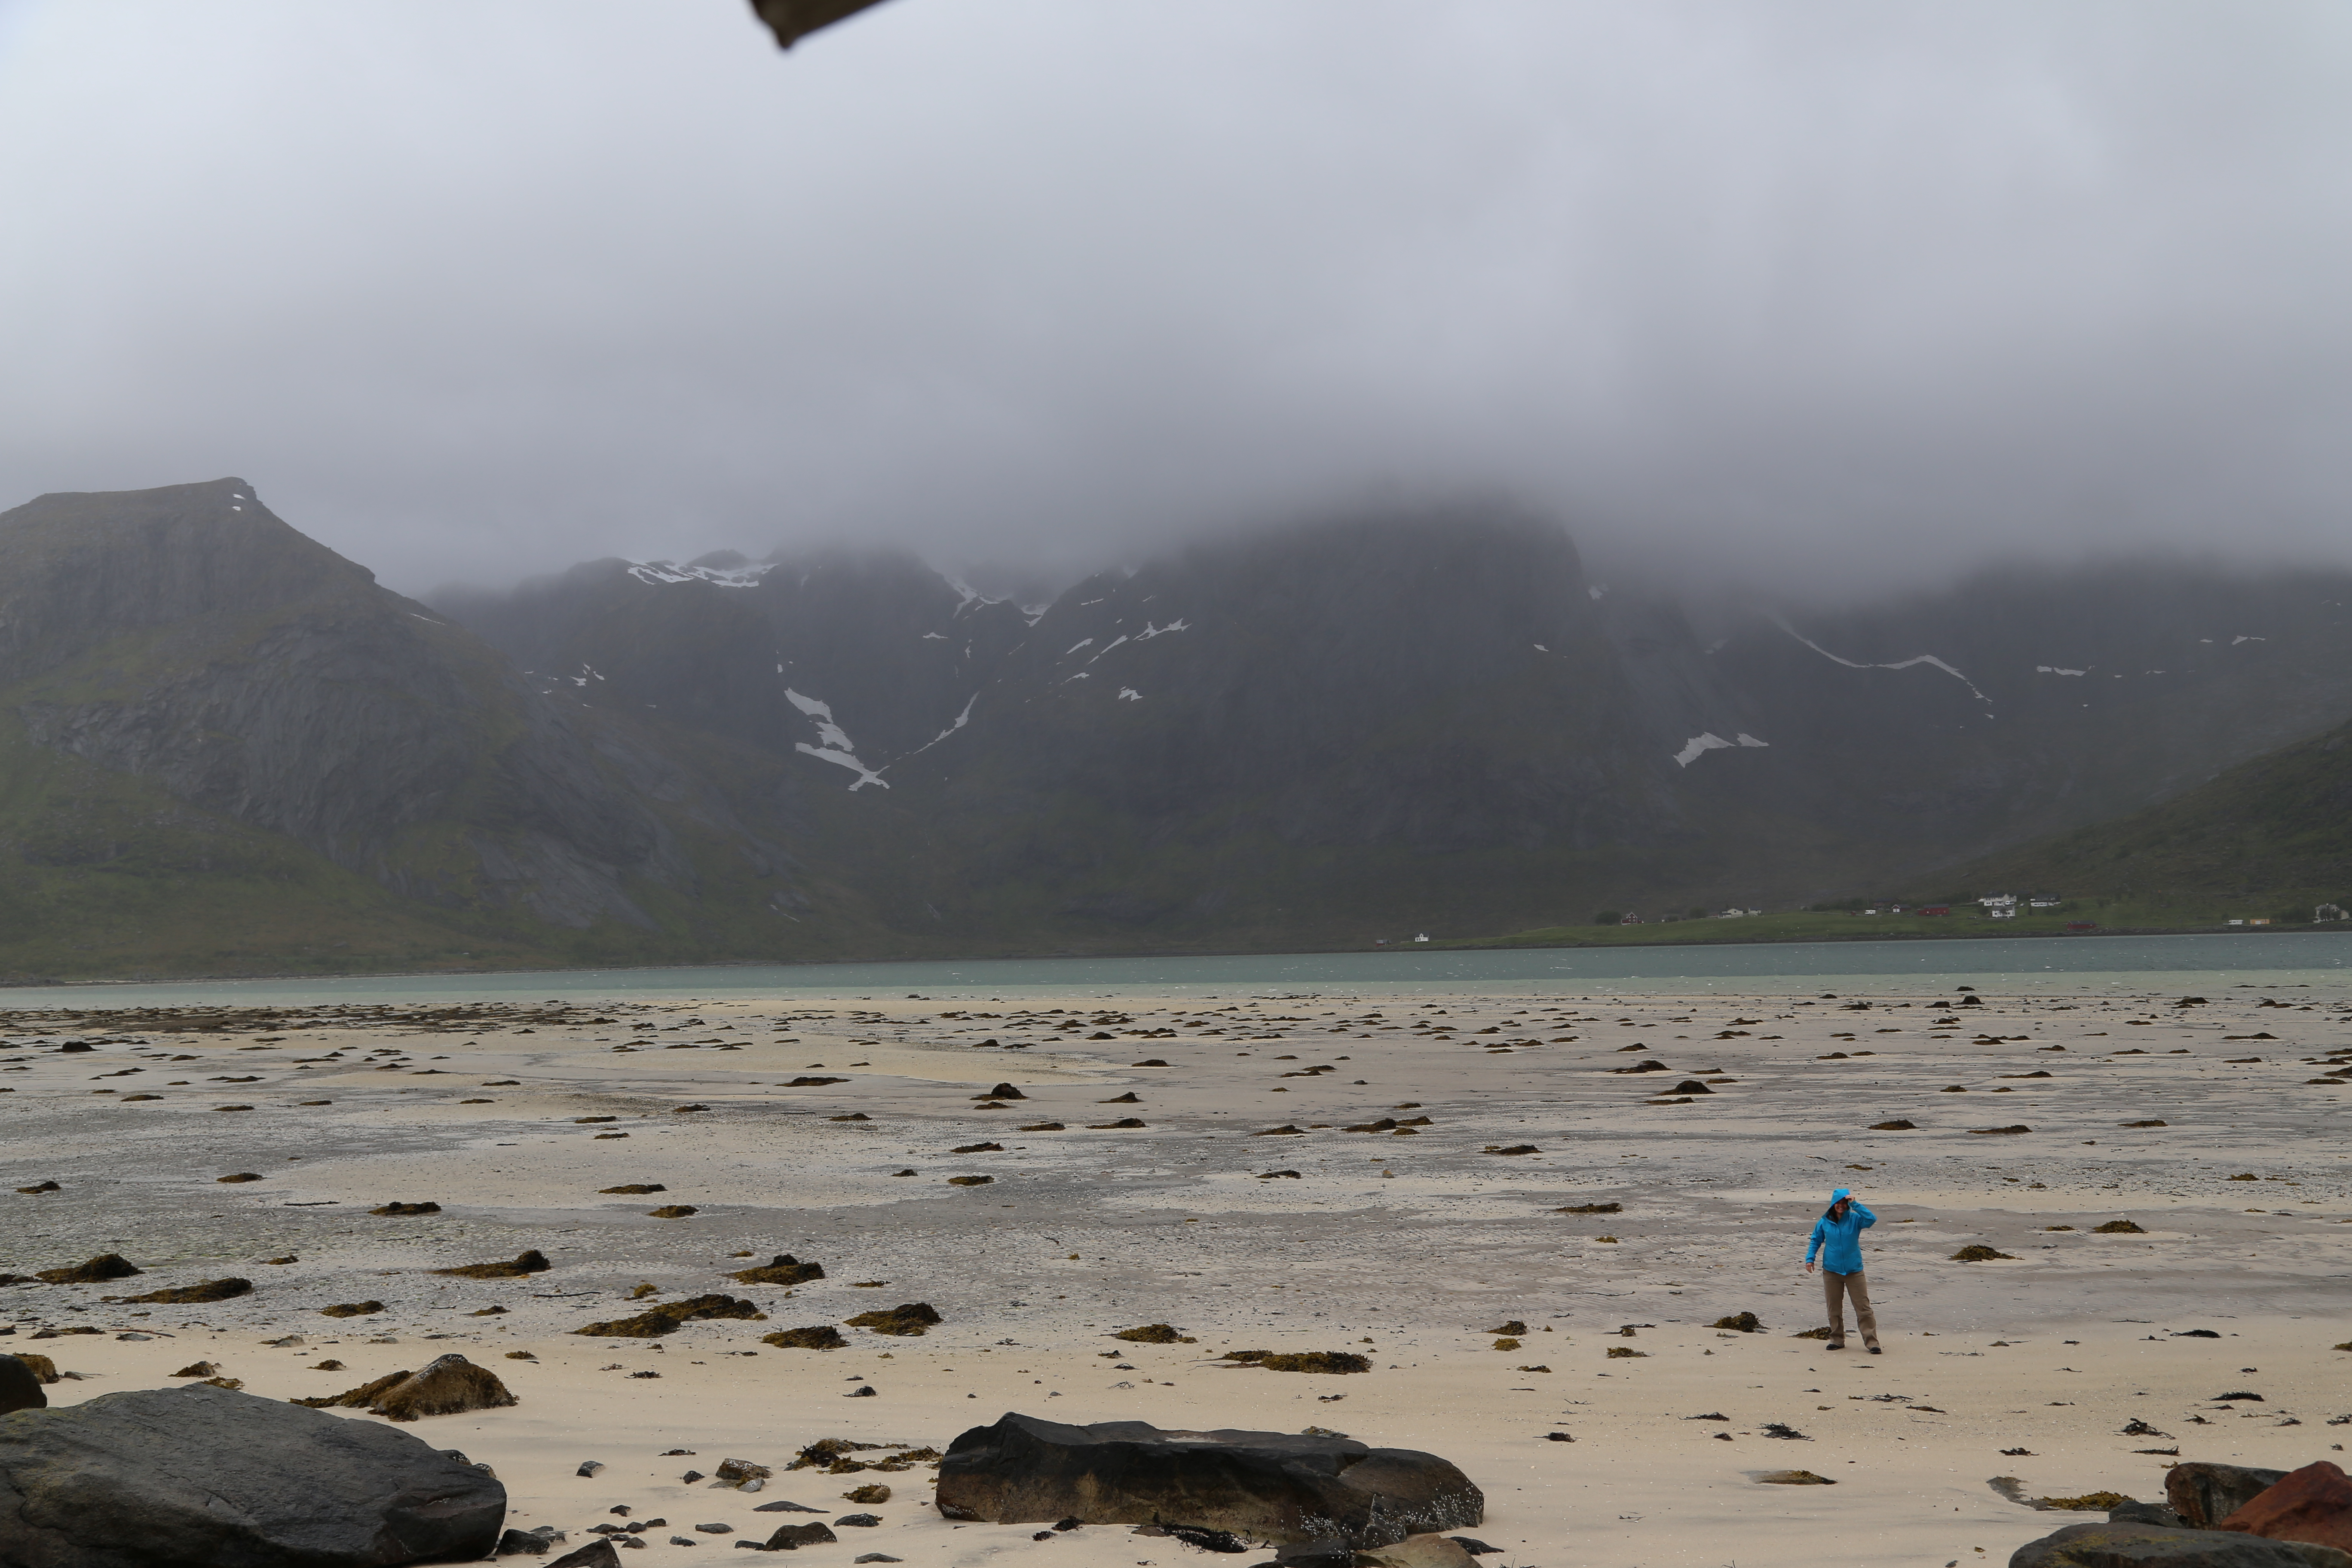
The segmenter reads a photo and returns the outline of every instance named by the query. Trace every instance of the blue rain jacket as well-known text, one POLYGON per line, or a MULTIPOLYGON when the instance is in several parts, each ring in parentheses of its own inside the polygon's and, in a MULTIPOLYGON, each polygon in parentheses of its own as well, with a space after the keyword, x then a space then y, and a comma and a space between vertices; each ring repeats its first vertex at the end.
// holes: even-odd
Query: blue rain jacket
POLYGON ((1819 1253, 1822 1267, 1834 1273, 1847 1274, 1863 1272, 1864 1266, 1859 1239, 1861 1232, 1875 1224, 1875 1215, 1857 1201, 1852 1201, 1843 1220, 1833 1220, 1825 1214, 1816 1220, 1811 1232, 1805 1261, 1811 1263, 1819 1253))

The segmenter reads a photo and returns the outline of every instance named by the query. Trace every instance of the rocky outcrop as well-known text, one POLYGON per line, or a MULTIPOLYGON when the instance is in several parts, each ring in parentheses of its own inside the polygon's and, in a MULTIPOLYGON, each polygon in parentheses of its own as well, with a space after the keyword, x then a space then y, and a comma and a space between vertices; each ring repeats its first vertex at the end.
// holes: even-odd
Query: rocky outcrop
POLYGON ((2186 1526, 2210 1530, 2284 1477, 2284 1471, 2193 1460, 2171 1467, 2166 1474, 2167 1500, 2186 1526))
POLYGON ((946 1518, 1003 1523, 1055 1522, 1150 1524, 1285 1542, 1337 1540, 1356 1547, 1386 1546, 1413 1535, 1477 1525, 1483 1518, 1484 1495, 1456 1467, 1435 1456, 1412 1450, 1372 1447, 1349 1438, 1233 1430, 1164 1430, 1138 1421, 1071 1426, 1009 1413, 992 1426, 972 1428, 956 1438, 940 1465, 936 1504, 946 1518))
POLYGON ((507 1508, 504 1489, 485 1470, 402 1432, 203 1384, 105 1394, 69 1408, 23 1411, 0 1418, 0 1520, 6 1521, 5 1556, 12 1568, 377 1568, 486 1556, 498 1539, 507 1508))
POLYGON ((2221 1520, 2215 1528, 2286 1542, 2319 1543, 2352 1553, 2352 1479, 2334 1462, 2319 1461, 2289 1473, 2221 1520))
POLYGON ((2071 1526, 2021 1546, 2010 1558, 2010 1568, 2352 1568, 2352 1558, 2329 1547, 2269 1541, 2240 1533, 2124 1522, 2101 1522, 2071 1526))

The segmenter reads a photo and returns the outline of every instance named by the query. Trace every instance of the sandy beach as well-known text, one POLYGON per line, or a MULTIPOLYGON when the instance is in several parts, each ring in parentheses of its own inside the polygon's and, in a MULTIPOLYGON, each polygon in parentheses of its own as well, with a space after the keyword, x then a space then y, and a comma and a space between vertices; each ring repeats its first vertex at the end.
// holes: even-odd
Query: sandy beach
POLYGON ((2104 988, 2015 995, 1896 988, 1833 995, 1326 994, 1276 997, 735 995, 699 1001, 158 1008, 14 1012, 0 1051, 0 1274, 26 1276, 118 1252, 144 1272, 112 1283, 0 1288, 0 1347, 54 1357, 53 1403, 167 1384, 199 1361, 268 1397, 329 1395, 456 1350, 499 1373, 520 1403, 408 1428, 495 1467, 520 1528, 663 1520, 641 1537, 655 1552, 719 1548, 811 1515, 753 1510, 780 1500, 878 1524, 837 1527, 839 1562, 1171 1563, 1198 1552, 1124 1529, 954 1524, 929 1506, 929 1469, 786 1468, 819 1438, 935 1447, 1011 1410, 1066 1421, 1329 1430, 1448 1457, 1486 1490, 1490 1564, 1951 1563, 1991 1559, 2076 1518, 2017 1500, 2110 1490, 2156 1500, 2175 1456, 2281 1468, 2336 1456, 2352 1431, 2342 1300, 2352 1269, 2352 1156, 2339 1134, 2352 1011, 2342 990, 2215 978, 2201 1002, 2104 988), (1841 1184, 1877 1213, 1865 1249, 1885 1353, 1792 1337, 1822 1322, 1820 1283, 1800 1268, 1810 1222, 1841 1184), (753 1301, 766 1319, 697 1321, 659 1340, 581 1337, 581 1326, 712 1291, 753 1301), (1371 1362, 1361 1375, 1282 1373, 1220 1359, 1234 1351, 1354 1351, 1371 1362), (194 1307, 101 1300, 235 1276, 251 1293, 194 1307), (942 1320, 919 1338, 844 1326, 857 1314, 919 1300, 942 1320), (680 1479, 732 1457, 777 1471, 756 1495, 680 1479), (530 1249, 552 1267, 510 1280, 434 1274, 530 1249), (729 1279, 784 1253, 825 1274, 789 1289, 729 1279), (830 1323, 849 1342, 831 1352, 768 1346, 764 1333, 830 1323), (1170 1323, 1194 1343, 1129 1343, 1110 1334, 1170 1323), (1835 1486, 1760 1484, 1797 1468, 1835 1486), (1748 1311, 1759 1333, 1712 1326, 1748 1311))

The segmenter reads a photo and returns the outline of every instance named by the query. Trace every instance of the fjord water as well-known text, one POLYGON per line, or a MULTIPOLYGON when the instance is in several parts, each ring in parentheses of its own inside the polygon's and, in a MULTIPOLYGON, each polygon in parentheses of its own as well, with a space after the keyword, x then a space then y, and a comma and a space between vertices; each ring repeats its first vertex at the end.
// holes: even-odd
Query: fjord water
POLYGON ((2270 931, 2259 933, 1496 950, 902 962, 514 972, 486 974, 105 984, 14 988, 0 993, 0 1009, 224 1004, 294 1005, 619 997, 715 999, 755 994, 902 997, 912 992, 940 1002, 1011 994, 1100 999, 1127 996, 1235 996, 1296 993, 1549 994, 1560 992, 1687 993, 1914 992, 1964 984, 2007 992, 2189 989, 2231 984, 2352 984, 2352 932, 2270 931))

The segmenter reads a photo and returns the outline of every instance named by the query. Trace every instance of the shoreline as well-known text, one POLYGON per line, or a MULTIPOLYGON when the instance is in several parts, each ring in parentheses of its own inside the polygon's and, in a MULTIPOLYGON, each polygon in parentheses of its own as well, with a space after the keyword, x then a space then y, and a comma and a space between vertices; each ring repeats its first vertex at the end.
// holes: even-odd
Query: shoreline
POLYGON ((2117 927, 2083 932, 2040 931, 1992 933, 1968 931, 1861 932, 1787 937, 1726 935, 1673 941, 1517 942, 1490 938, 1466 938, 1364 947, 1134 951, 1117 952, 1019 952, 966 956, 733 960, 690 963, 602 964, 559 968, 543 967, 202 973, 68 979, 0 979, 0 1000, 9 992, 110 987, 444 980, 455 982, 541 975, 559 977, 608 973, 677 973, 921 965, 1175 961, 1401 956, 1438 953, 1575 952, 1666 952, 1718 947, 1788 947, 1893 944, 1967 941, 1991 942, 2181 937, 2271 938, 2298 936, 2352 936, 2352 921, 2338 930, 2316 927, 2117 927))

